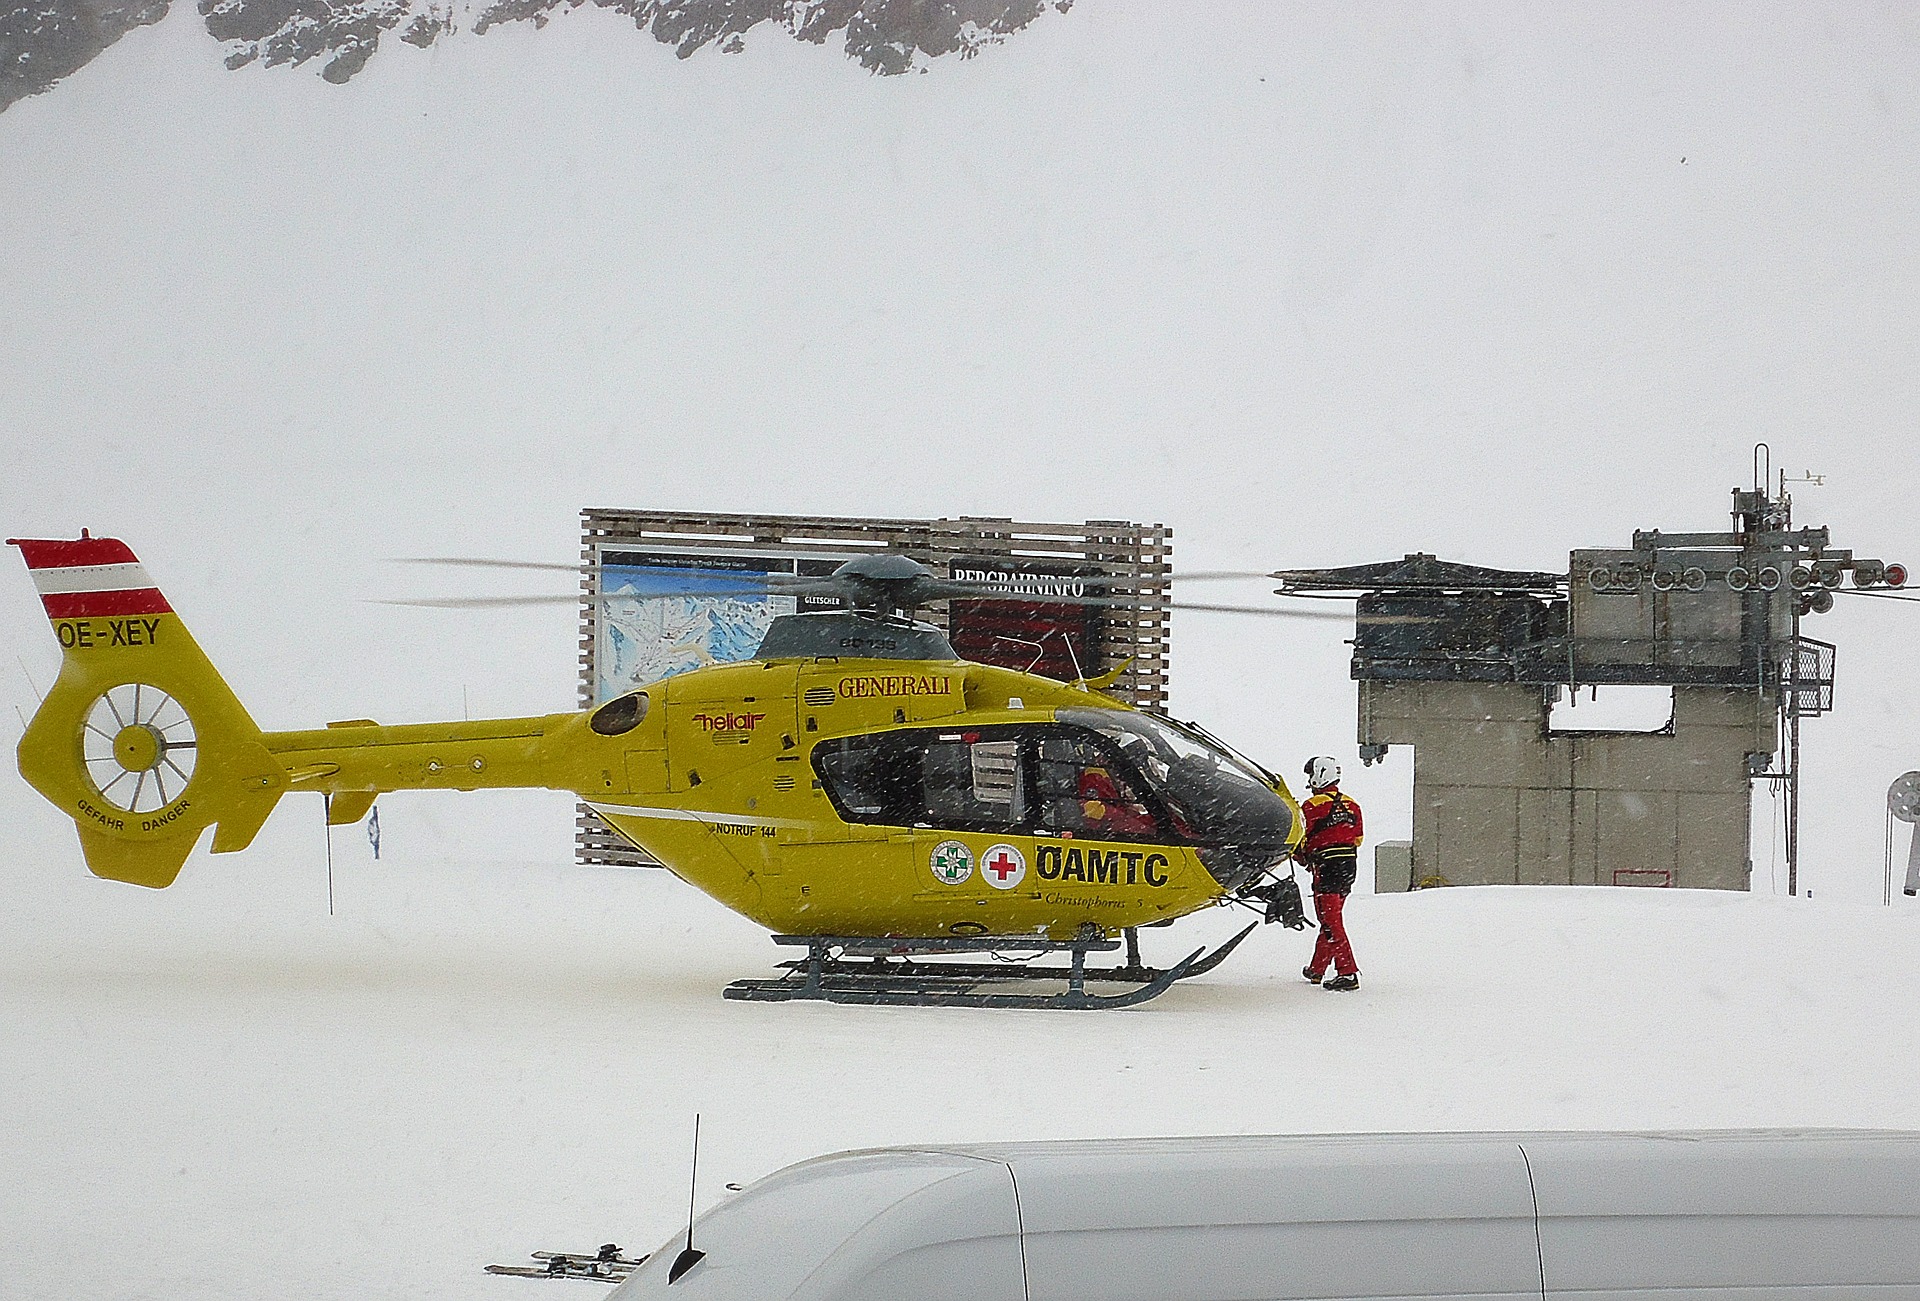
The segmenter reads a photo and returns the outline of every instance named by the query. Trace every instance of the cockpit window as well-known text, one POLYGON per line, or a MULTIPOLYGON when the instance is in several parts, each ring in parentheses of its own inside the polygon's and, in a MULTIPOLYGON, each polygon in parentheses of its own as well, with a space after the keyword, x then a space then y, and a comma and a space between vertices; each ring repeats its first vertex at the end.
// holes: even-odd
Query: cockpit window
POLYGON ((1045 829, 1101 839, 1161 839, 1165 830, 1162 820, 1137 787, 1138 779, 1094 737, 1077 728, 1046 727, 1037 745, 1036 782, 1039 794, 1039 823, 1045 829))
POLYGON ((1164 803, 1178 830, 1205 844, 1277 848, 1287 845, 1293 829, 1293 810, 1254 768, 1221 747, 1164 719, 1137 711, 1069 708, 1057 711, 1058 720, 1085 727, 1110 741, 1164 803))

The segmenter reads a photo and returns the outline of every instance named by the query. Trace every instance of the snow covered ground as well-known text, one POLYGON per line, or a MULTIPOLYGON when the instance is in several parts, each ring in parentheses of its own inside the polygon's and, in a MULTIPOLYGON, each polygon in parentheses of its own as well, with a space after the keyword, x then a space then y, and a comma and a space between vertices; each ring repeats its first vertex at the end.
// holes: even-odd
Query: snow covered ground
MULTIPOLYGON (((323 871, 312 854, 233 867, 219 859, 165 896, 99 883, 94 909, 39 919, 0 954, 0 1092, 7 1126, 0 1191, 8 1297, 534 1301, 561 1285, 484 1277, 479 1266, 539 1247, 655 1246, 684 1212, 691 1118, 703 1114, 700 1205, 785 1163, 835 1149, 887 1143, 1087 1136, 1476 1128, 1810 1125, 1920 1127, 1912 1064, 1920 1055, 1920 940, 1909 919, 1873 907, 1689 892, 1483 889, 1356 897, 1349 914, 1366 976, 1360 995, 1325 994, 1298 979, 1308 936, 1267 927, 1219 970, 1137 1010, 1071 1014, 750 1005, 720 999, 729 978, 765 971, 775 952, 758 932, 660 872, 590 871, 546 864, 460 870, 387 867, 345 853, 336 874, 337 916, 325 916, 323 871), (301 883, 302 900, 259 886, 262 873, 301 883)), ((1235 922, 1224 912, 1148 936, 1149 957, 1170 958, 1235 922)))

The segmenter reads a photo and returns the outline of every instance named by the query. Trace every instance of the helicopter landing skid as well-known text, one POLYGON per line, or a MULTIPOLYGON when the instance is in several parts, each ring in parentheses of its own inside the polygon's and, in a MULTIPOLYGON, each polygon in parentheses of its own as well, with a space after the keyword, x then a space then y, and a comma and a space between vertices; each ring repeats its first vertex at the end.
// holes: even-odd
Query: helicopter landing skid
POLYGON ((1088 953, 1116 951, 1121 942, 1103 937, 1057 941, 1031 936, 958 936, 909 939, 891 938, 775 935, 775 944, 807 946, 807 956, 782 963, 788 974, 778 978, 735 981, 723 991, 727 999, 755 1001, 824 1001, 849 1004, 1005 1008, 1096 1009, 1135 1006, 1158 996, 1179 981, 1214 969, 1257 927, 1256 921, 1211 952, 1201 948, 1168 969, 1142 966, 1134 933, 1127 931, 1127 965, 1106 968, 1086 966, 1088 953), (1022 953, 1035 955, 1068 952, 1069 967, 1029 965, 1027 961, 920 961, 927 955, 1022 953), (1005 982, 1065 981, 1066 988, 1052 993, 1014 991, 993 987, 1005 982), (1087 982, 1126 982, 1137 987, 1115 994, 1089 993, 1087 982))

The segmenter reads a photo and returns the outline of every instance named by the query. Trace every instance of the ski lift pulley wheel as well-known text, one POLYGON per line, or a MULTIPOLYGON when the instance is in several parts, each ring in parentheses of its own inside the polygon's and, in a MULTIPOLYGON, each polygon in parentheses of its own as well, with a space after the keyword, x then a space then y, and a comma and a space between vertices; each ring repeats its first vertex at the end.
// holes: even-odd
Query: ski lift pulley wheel
POLYGON ((1896 819, 1909 823, 1920 823, 1920 771, 1911 771, 1902 775, 1893 782, 1888 791, 1888 809, 1896 819))

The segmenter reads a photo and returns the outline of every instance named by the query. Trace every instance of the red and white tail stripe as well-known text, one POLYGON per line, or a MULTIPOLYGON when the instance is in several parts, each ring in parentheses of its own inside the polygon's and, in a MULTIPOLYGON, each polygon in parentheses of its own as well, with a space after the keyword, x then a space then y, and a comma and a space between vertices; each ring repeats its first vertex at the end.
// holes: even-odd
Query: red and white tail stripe
POLYGON ((169 613, 172 609, 129 547, 117 539, 91 537, 84 533, 79 540, 7 539, 9 545, 19 546, 50 619, 169 613))

